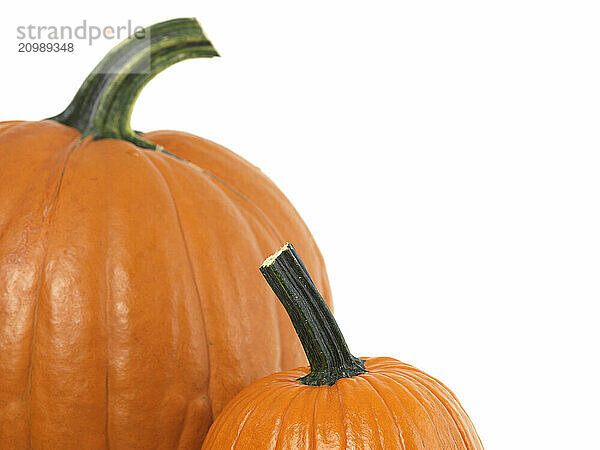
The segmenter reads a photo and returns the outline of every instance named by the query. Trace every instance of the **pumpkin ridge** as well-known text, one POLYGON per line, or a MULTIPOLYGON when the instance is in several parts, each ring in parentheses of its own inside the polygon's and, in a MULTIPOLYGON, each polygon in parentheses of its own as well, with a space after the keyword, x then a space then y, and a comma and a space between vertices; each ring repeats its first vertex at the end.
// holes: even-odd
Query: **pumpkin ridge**
MULTIPOLYGON (((380 416, 377 414, 373 414, 373 419, 375 423, 376 427, 376 431, 374 430, 379 439, 379 441, 382 450, 386 450, 386 443, 384 438, 385 434, 385 431, 381 423, 380 416)), ((362 393, 363 386, 367 386, 375 394, 375 398, 382 400, 377 391, 372 388, 372 386, 364 376, 360 376, 353 379, 355 384, 360 384, 360 390, 362 393)), ((385 401, 380 401, 380 406, 383 404, 389 415, 389 409, 385 401)), ((390 417, 394 423, 394 427, 398 432, 395 422, 391 416, 390 417)), ((357 389, 358 385, 353 388, 357 389)), ((396 437, 397 439, 397 432, 396 437)))
MULTIPOLYGON (((290 404, 294 402, 299 396, 304 395, 308 396, 310 394, 310 390, 305 389, 305 387, 294 383, 292 389, 296 388, 296 392, 292 391, 282 391, 276 389, 272 390, 265 387, 265 390, 270 393, 270 396, 265 397, 263 401, 265 405, 264 409, 259 409, 261 405, 259 404, 253 411, 251 415, 248 419, 249 421, 253 419, 256 425, 256 422, 260 423, 264 420, 270 420, 271 416, 264 417, 263 413, 273 410, 277 411, 278 404, 285 401, 289 398, 290 404), (266 404, 267 400, 271 401, 267 406, 266 404)), ((278 426, 270 431, 270 437, 271 443, 274 437, 276 442, 279 440, 284 424, 284 420, 282 417, 278 426)), ((251 437, 253 432, 249 431, 251 437)), ((243 444, 241 448, 246 448, 243 444)), ((240 432, 240 438, 242 435, 240 432)))
MULTIPOLYGON (((180 156, 175 153, 170 151, 163 147, 159 147, 154 151, 173 157, 187 165, 198 171, 203 175, 211 179, 218 185, 226 190, 231 192, 243 202, 248 204, 250 208, 255 214, 255 216, 260 219, 274 236, 281 241, 284 239, 276 229, 271 221, 261 208, 257 205, 248 197, 228 183, 209 170, 199 166, 191 161, 180 156)), ((144 149, 142 150, 153 151, 150 149, 144 149)), ((229 152, 233 154, 230 150, 229 152)))
POLYGON ((280 242, 284 239, 278 231, 277 231, 272 222, 260 207, 254 203, 251 199, 209 170, 201 167, 189 160, 181 157, 175 153, 171 152, 164 148, 158 148, 156 151, 175 158, 188 165, 210 179, 224 191, 224 192, 229 191, 232 193, 243 202, 248 204, 248 205, 258 219, 263 222, 265 226, 280 242))
MULTIPOLYGON (((435 430, 438 441, 442 446, 443 440, 435 423, 428 408, 421 401, 414 392, 395 378, 385 373, 381 373, 378 375, 389 379, 406 393, 416 402, 425 413, 429 420, 428 420, 431 425, 435 430)), ((424 447, 424 443, 422 441, 421 430, 417 430, 420 432, 418 434, 421 441, 422 446, 424 447)), ((400 402, 402 402, 401 398, 397 397, 400 402)))
POLYGON ((105 225, 105 235, 106 239, 104 263, 105 275, 104 280, 106 292, 104 303, 105 310, 104 313, 104 321, 106 336, 105 384, 105 397, 106 401, 105 418, 105 437, 107 449, 111 447, 111 434, 110 430, 111 406, 112 399, 110 393, 111 386, 110 382, 111 366, 111 349, 113 344, 111 338, 112 333, 111 330, 110 305, 113 301, 113 282, 109 275, 108 254, 111 247, 110 241, 111 235, 109 227, 105 225))
POLYGON ((359 411, 364 412, 361 419, 357 419, 355 414, 344 414, 348 421, 347 430, 349 430, 349 441, 346 448, 365 448, 381 450, 387 450, 382 441, 383 433, 379 415, 375 413, 375 408, 372 401, 367 401, 364 391, 364 387, 363 377, 360 375, 355 377, 343 379, 336 383, 339 389, 343 403, 349 405, 350 411, 359 411))
POLYGON ((416 367, 408 365, 406 372, 407 374, 411 375, 422 383, 430 383, 434 385, 442 391, 444 391, 452 397, 452 399, 458 402, 457 398, 450 388, 436 378, 431 376, 426 373, 419 370, 416 367))
MULTIPOLYGON (((199 289, 195 274, 196 273, 189 250, 188 242, 182 225, 179 210, 174 195, 165 175, 163 173, 148 154, 143 150, 139 153, 142 153, 144 157, 160 176, 166 188, 171 200, 174 209, 179 230, 183 240, 187 261, 192 275, 194 287, 196 292, 203 322, 203 326, 208 337, 208 331, 205 311, 202 303, 199 289)), ((211 376, 212 365, 210 362, 212 359, 210 348, 207 337, 205 344, 209 361, 208 368, 208 380, 209 385, 206 391, 210 392, 211 376)), ((211 396, 207 396, 211 412, 214 414, 211 396)))
MULTIPOLYGON (((399 385, 408 396, 414 399, 417 404, 422 405, 415 396, 411 394, 411 392, 398 383, 398 382, 385 374, 382 373, 381 376, 388 379, 394 384, 399 385)), ((403 414, 407 410, 404 406, 405 403, 395 390, 391 394, 395 399, 398 403, 402 409, 403 414)), ((405 445, 404 434, 405 434, 399 423, 398 427, 401 432, 403 445, 405 445)), ((418 436, 420 440, 420 448, 425 448, 425 447, 419 432, 418 436)), ((411 418, 411 426, 414 426, 414 422, 411 418)), ((432 423, 432 419, 428 421, 432 423)), ((406 417, 410 417, 408 414, 406 417)), ((430 418, 429 414, 427 418, 430 418)), ((415 434, 414 432, 411 434, 415 434)))
MULTIPOLYGON (((276 240, 280 243, 284 240, 281 234, 277 231, 272 223, 262 209, 240 191, 236 189, 206 169, 201 169, 203 175, 211 180, 213 184, 219 188, 223 193, 233 201, 232 195, 241 201, 241 203, 250 207, 243 209, 254 216, 265 231, 272 234, 276 240)), ((282 321, 285 319, 275 307, 274 311, 278 321, 275 322, 280 340, 283 338, 282 321)), ((282 346, 279 357, 279 368, 283 367, 284 359, 284 352, 286 351, 282 346)))
MULTIPOLYGON (((259 222, 263 222, 264 228, 272 233, 281 245, 285 240, 275 227, 273 222, 260 206, 252 199, 213 172, 167 149, 168 145, 164 143, 157 146, 156 153, 163 153, 178 160, 183 163, 198 171, 204 176, 209 178, 229 196, 226 191, 230 192, 250 207, 245 210, 252 211, 259 222)), ((296 214, 298 214, 297 210, 279 190, 270 178, 244 158, 223 146, 207 139, 197 137, 189 133, 176 131, 177 135, 193 139, 198 139, 211 145, 215 145, 221 150, 242 164, 261 174, 268 183, 270 188, 281 195, 296 214)), ((301 216, 299 222, 300 222, 310 244, 312 251, 320 266, 318 282, 322 285, 324 292, 330 292, 330 286, 325 267, 324 259, 311 233, 301 216)), ((151 140, 155 137, 161 135, 167 139, 173 137, 173 131, 164 130, 145 133, 142 136, 151 140)), ((278 319, 277 323, 279 336, 283 337, 284 328, 288 320, 287 315, 277 312, 278 319)), ((282 347, 279 364, 280 368, 284 366, 286 349, 282 347)), ((328 307, 333 311, 333 304, 328 307)), ((153 150, 141 149, 147 151, 153 150)))
MULTIPOLYGON (((105 373, 105 396, 106 400, 105 415, 105 436, 107 449, 110 449, 110 409, 111 405, 110 392, 110 367, 111 331, 109 323, 109 301, 112 297, 111 283, 109 282, 108 275, 107 260, 106 256, 104 260, 105 272, 105 283, 106 289, 104 318, 106 334, 106 350, 105 373)), ((105 255, 108 253, 109 244, 108 239, 109 234, 107 229, 107 241, 105 255)))
MULTIPOLYGON (((251 260, 262 258, 262 247, 273 244, 268 241, 260 243, 260 230, 251 212, 227 193, 210 178, 198 176, 198 171, 172 158, 166 158, 157 153, 146 153, 160 168, 172 186, 177 203, 180 207, 183 225, 188 236, 196 236, 194 243, 190 248, 191 253, 198 270, 201 295, 204 295, 209 330, 212 334, 211 341, 215 342, 226 351, 229 347, 223 339, 222 328, 216 324, 218 319, 226 317, 222 305, 229 305, 227 309, 236 308, 236 297, 228 294, 226 301, 219 301, 219 296, 215 297, 207 284, 200 281, 204 275, 215 270, 215 264, 198 253, 198 240, 210 242, 210 235, 221 236, 221 239, 226 239, 217 223, 204 220, 190 222, 196 207, 195 195, 188 195, 199 189, 209 201, 206 206, 228 216, 232 216, 234 222, 239 224, 237 233, 241 232, 244 240, 248 240, 244 248, 251 260), (183 191, 177 177, 177 173, 184 175, 182 181, 187 187, 183 191), (251 225, 257 237, 257 246, 250 228, 251 225), (205 221, 207 226, 205 230, 198 233, 193 230, 201 230, 205 221), (202 294, 202 290, 206 290, 206 294, 202 294), (214 202, 213 206, 208 205, 214 202)), ((244 376, 239 380, 237 376, 227 377, 226 384, 222 384, 220 374, 235 373, 226 368, 233 364, 239 365, 229 358, 219 358, 218 350, 214 351, 217 357, 213 367, 214 371, 213 382, 213 403, 216 416, 221 409, 221 404, 230 398, 220 386, 234 386, 240 389, 256 378, 277 369, 279 349, 283 347, 277 340, 275 321, 280 320, 275 312, 276 302, 262 302, 263 294, 254 301, 260 301, 260 309, 264 311, 273 325, 267 334, 259 334, 270 339, 277 350, 268 361, 267 366, 256 366, 251 379, 244 376)), ((230 251, 226 249, 226 253, 210 255, 215 261, 230 260, 230 251)), ((236 267, 228 266, 226 270, 234 276, 236 267)), ((251 272, 248 276, 260 282, 258 274, 251 272)), ((252 308, 252 302, 244 301, 245 309, 252 308)), ((243 355, 236 348, 235 355, 243 355)), ((253 329, 248 329, 245 333, 251 333, 253 329)), ((293 356, 291 348, 288 353, 293 356)), ((243 290, 239 290, 239 294, 243 294, 243 290)), ((214 247, 220 252, 221 248, 214 247)), ((243 333, 239 329, 236 333, 243 333)), ((218 348, 213 346, 212 350, 218 348)))
MULTIPOLYGON (((229 156, 245 166, 249 169, 261 174, 264 182, 274 194, 281 196, 285 202, 299 219, 298 221, 302 227, 307 236, 313 253, 319 263, 320 271, 319 270, 320 282, 325 293, 331 291, 323 256, 315 241, 311 232, 304 220, 299 214, 296 208, 290 201, 281 191, 269 176, 262 172, 262 170, 240 155, 218 143, 206 138, 194 136, 193 134, 184 132, 176 132, 168 130, 159 130, 145 133, 141 136, 151 139, 156 138, 172 139, 177 137, 181 137, 185 139, 198 139, 206 144, 215 146, 229 156)), ((220 177, 208 170, 196 165, 201 170, 207 170, 211 175, 221 179, 220 177)), ((334 307, 332 303, 329 307, 333 311, 334 307)), ((191 145, 191 143, 185 140, 186 145, 191 145)), ((189 160, 182 158, 185 162, 189 160)), ((254 201, 248 197, 249 201, 254 201)), ((228 184, 223 180, 224 183, 228 184)))
POLYGON ((240 191, 236 189, 209 171, 204 169, 202 173, 217 182, 215 183, 225 188, 222 190, 227 190, 231 192, 245 203, 247 203, 250 208, 255 214, 256 217, 263 222, 266 228, 268 228, 271 233, 275 235, 278 240, 282 241, 283 239, 282 235, 276 230, 272 222, 260 207, 257 205, 240 191))
POLYGON ((67 166, 73 152, 83 145, 84 137, 79 137, 75 144, 68 153, 63 167, 61 171, 55 196, 52 201, 53 207, 48 211, 54 210, 54 206, 58 204, 58 198, 61 191, 62 186, 67 166))
POLYGON ((463 415, 468 417, 468 416, 452 392, 435 378, 428 376, 430 382, 441 385, 439 390, 437 389, 432 389, 419 378, 421 377, 410 374, 406 374, 406 377, 412 379, 416 383, 420 384, 436 398, 447 412, 450 417, 459 431, 464 447, 469 449, 469 444, 465 438, 464 432, 459 425, 457 415, 461 422, 471 424, 470 420, 464 420, 463 415), (448 406, 448 402, 441 398, 440 397, 439 392, 444 390, 451 395, 460 407, 460 410, 456 410, 448 406))
MULTIPOLYGON (((46 206, 48 213, 42 222, 45 229, 42 240, 43 242, 43 247, 38 274, 36 280, 34 313, 30 351, 28 378, 28 393, 31 400, 33 389, 33 383, 34 353, 37 334, 38 314, 42 281, 46 263, 48 247, 48 243, 51 232, 52 219, 58 206, 59 197, 61 190, 65 172, 71 156, 75 150, 82 145, 83 139, 79 135, 65 150, 65 159, 57 182, 56 193, 49 203, 51 207, 46 206)), ((32 449, 33 428, 32 423, 33 419, 32 414, 32 408, 30 404, 29 411, 28 427, 29 433, 29 444, 32 449)))
POLYGON ((10 122, 4 122, 0 123, 0 135, 4 133, 19 127, 20 126, 28 124, 32 122, 24 121, 14 121, 10 122))
MULTIPOLYGON (((189 162, 189 164, 207 178, 227 196, 233 201, 232 195, 242 203, 250 207, 248 208, 242 208, 246 211, 253 214, 257 221, 265 231, 271 233, 280 244, 284 240, 281 234, 277 231, 272 223, 262 209, 240 191, 235 188, 208 170, 204 169, 197 165, 184 159, 183 161, 189 162)), ((281 340, 283 336, 281 322, 286 319, 280 315, 276 307, 274 311, 278 320, 275 322, 277 327, 277 333, 281 340)), ((282 346, 279 357, 279 367, 283 367, 285 349, 282 346)), ((250 230, 252 228, 249 223, 250 230)))
MULTIPOLYGON (((272 222, 260 207, 254 203, 251 199, 209 170, 201 167, 189 160, 181 157, 175 153, 159 147, 155 151, 175 158, 185 164, 188 165, 213 181, 216 185, 220 187, 223 192, 229 191, 242 201, 248 205, 258 219, 263 222, 265 226, 279 241, 283 240, 282 235, 277 231, 272 222)), ((152 151, 151 149, 143 149, 141 150, 152 151)))
POLYGON ((278 427, 277 432, 277 436, 276 443, 274 448, 278 449, 282 433, 281 434, 281 429, 285 422, 285 419, 290 408, 292 404, 296 399, 304 390, 305 389, 298 389, 298 392, 291 397, 289 402, 283 410, 282 409, 281 418, 278 427))
MULTIPOLYGON (((69 188, 76 185, 79 192, 70 189, 64 191, 79 197, 78 203, 85 205, 89 198, 93 201, 92 209, 101 211, 99 223, 91 231, 102 240, 89 243, 85 258, 94 257, 104 264, 103 249, 108 250, 106 263, 110 291, 95 295, 86 287, 84 292, 94 295, 94 304, 98 305, 93 321, 94 329, 102 329, 104 296, 108 297, 108 336, 111 344, 107 347, 109 366, 109 446, 135 447, 136 439, 143 448, 163 447, 176 448, 177 440, 183 429, 182 446, 189 446, 190 436, 203 436, 197 431, 212 420, 206 389, 207 357, 200 307, 185 256, 184 246, 169 193, 156 169, 141 156, 141 149, 122 141, 93 141, 73 162, 81 170, 68 169, 69 188), (148 389, 155 393, 146 399, 148 410, 144 410, 143 392, 148 389), (135 210, 138 200, 144 212, 134 214, 135 219, 127 215, 135 210), (161 310, 161 315, 144 316, 148 310, 161 310), (79 182, 88 179, 86 186, 94 190, 81 190, 79 182), (149 227, 149 234, 145 232, 147 220, 160 226, 149 227), (146 368, 155 365, 161 369, 154 372, 146 368), (109 233, 108 241, 101 237, 106 229, 109 233), (148 274, 154 279, 137 276, 141 272, 148 274), (88 181, 97 174, 99 182, 88 181), (145 288, 149 284, 160 292, 145 288), (168 431, 163 438, 158 430, 168 431), (188 349, 186 343, 193 343, 193 348, 188 349), (75 172, 77 179, 69 178, 75 172), (170 275, 178 272, 183 276, 170 275)), ((104 362, 100 356, 93 374, 98 390, 104 389, 104 362)), ((99 411, 92 417, 101 428, 104 411, 99 411)), ((103 290, 103 273, 96 271, 97 287, 103 290)), ((168 174, 161 161, 154 160, 168 174)), ((175 191, 172 175, 168 181, 175 191)), ((105 341, 97 342, 104 349, 105 341)), ((99 391, 98 401, 104 400, 99 391)), ((175 197, 180 208, 180 197, 175 197)))
MULTIPOLYGON (((447 413, 448 417, 454 424, 458 429, 458 424, 455 418, 450 410, 446 406, 445 402, 441 400, 439 395, 432 389, 429 388, 428 385, 421 380, 417 377, 414 377, 410 374, 404 372, 400 372, 395 375, 399 378, 409 382, 412 387, 418 392, 425 391, 432 395, 432 401, 434 398, 437 403, 436 407, 439 408, 439 407, 447 413)), ((461 440, 465 448, 468 448, 464 438, 461 430, 461 440)), ((453 435, 452 436, 453 441, 457 444, 455 439, 453 435)), ((434 403, 431 403, 431 406, 434 406, 434 403)), ((447 424, 450 425, 450 424, 447 420, 447 424)))
MULTIPOLYGON (((255 402, 260 405, 270 399, 272 404, 278 396, 276 391, 275 393, 267 389, 260 392, 256 395, 244 400, 249 401, 255 402)), ((245 416, 243 422, 239 426, 236 436, 231 445, 232 450, 234 448, 242 434, 245 427, 255 412, 255 409, 250 409, 245 416)))
MULTIPOLYGON (((407 393, 409 397, 413 398, 416 403, 423 409, 420 401, 404 386, 399 383, 395 380, 390 377, 386 374, 380 373, 381 376, 388 378, 400 387, 403 391, 407 393)), ((434 427, 433 421, 428 411, 425 410, 427 416, 432 427, 434 427)), ((396 392, 391 394, 394 395, 399 403, 402 404, 404 403, 400 397, 399 398, 396 392)), ((417 433, 421 443, 420 448, 426 448, 422 440, 420 433, 417 433)), ((436 434, 438 434, 438 441, 442 441, 436 429, 436 434)), ((378 372, 370 372, 368 373, 373 375, 378 372)), ((403 441, 404 444, 404 438, 403 441)))
MULTIPOLYGON (((247 392, 242 391, 239 397, 235 398, 235 400, 232 400, 232 405, 244 405, 251 401, 254 401, 259 398, 265 393, 264 391, 256 392, 250 392, 249 396, 247 392)), ((224 420, 220 423, 221 427, 220 429, 215 428, 214 434, 218 435, 221 430, 221 428, 227 424, 228 420, 225 419, 229 416, 224 415, 227 414, 232 415, 236 411, 232 409, 233 410, 223 411, 223 418, 224 420)), ((251 412, 249 412, 244 420, 239 426, 240 427, 245 423, 251 412)), ((238 436, 241 431, 242 430, 238 429, 238 436)))
POLYGON ((405 450, 404 440, 402 431, 397 422, 391 408, 390 407, 384 397, 376 387, 370 378, 375 378, 375 375, 371 373, 365 373, 361 378, 365 380, 367 384, 371 386, 371 387, 379 398, 380 398, 382 402, 386 407, 393 422, 394 422, 400 442, 402 446, 402 450, 405 450))
POLYGON ((316 418, 317 414, 317 410, 319 391, 317 388, 315 391, 313 408, 312 419, 312 442, 314 443, 317 441, 316 436, 317 427, 316 426, 317 422, 316 418))
MULTIPOLYGON (((263 229, 268 230, 267 228, 253 212, 253 211, 246 207, 248 203, 237 200, 238 196, 234 196, 226 190, 227 183, 220 184, 215 181, 215 177, 207 176, 207 170, 185 159, 175 159, 170 157, 164 158, 160 155, 164 152, 156 152, 144 149, 139 149, 148 159, 153 160, 153 165, 156 166, 165 180, 167 179, 158 167, 154 158, 162 162, 169 167, 182 164, 191 170, 202 175, 202 179, 211 186, 215 191, 220 193, 239 217, 243 222, 256 241, 261 234, 255 230, 248 217, 256 218, 258 225, 263 229)), ((273 325, 274 332, 281 342, 283 337, 281 325, 283 315, 279 313, 276 302, 269 303, 269 311, 275 319, 273 325)), ((279 370, 282 366, 284 353, 286 349, 280 345, 277 363, 279 370)), ((207 314, 204 314, 206 326, 205 326, 207 337, 213 327, 208 325, 210 322, 210 312, 206 321, 207 314)), ((213 362, 209 366, 209 380, 212 373, 212 370, 217 364, 213 362)), ((183 224, 179 221, 182 232, 185 235, 183 224)), ((169 188, 173 200, 176 204, 175 196, 169 188)), ((190 261, 192 272, 195 273, 194 266, 190 261)), ((202 297, 201 293, 197 292, 200 299, 202 297)), ((214 417, 218 414, 213 410, 214 417)), ((235 194, 236 190, 231 190, 235 194)), ((189 258, 192 262, 191 254, 189 258)), ((210 382, 209 390, 212 385, 210 382)), ((276 240, 278 236, 274 236, 276 240)))
POLYGON ((345 411, 345 406, 342 400, 342 395, 339 384, 333 386, 337 393, 337 398, 340 406, 339 409, 341 416, 341 422, 344 428, 344 433, 340 435, 343 439, 343 445, 341 445, 341 448, 347 448, 347 438, 348 428, 345 411))

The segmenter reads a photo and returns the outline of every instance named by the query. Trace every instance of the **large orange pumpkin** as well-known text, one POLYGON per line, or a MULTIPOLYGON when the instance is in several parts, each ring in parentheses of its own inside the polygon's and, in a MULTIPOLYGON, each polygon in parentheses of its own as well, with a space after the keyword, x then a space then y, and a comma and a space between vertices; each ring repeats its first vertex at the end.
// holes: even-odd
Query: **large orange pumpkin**
POLYGON ((207 450, 256 449, 291 450, 308 449, 364 449, 481 450, 483 446, 468 416, 454 395, 446 386, 417 368, 391 358, 372 358, 358 359, 351 354, 337 324, 294 247, 288 244, 261 265, 261 271, 287 310, 310 362, 310 366, 271 375, 254 382, 231 401, 213 424, 202 448, 207 450))
POLYGON ((166 67, 185 58, 216 56, 216 52, 194 19, 181 19, 156 25, 146 30, 146 39, 131 38, 113 50, 90 75, 67 110, 55 118, 37 122, 0 122, 0 449, 191 448, 200 445, 212 421, 231 397, 252 381, 273 371, 292 368, 305 360, 285 313, 270 296, 260 275, 253 269, 269 249, 293 238, 305 254, 321 288, 330 296, 322 258, 309 232, 291 204, 257 168, 215 143, 181 132, 167 131, 138 134, 130 130, 129 119, 135 99, 146 82, 166 67))

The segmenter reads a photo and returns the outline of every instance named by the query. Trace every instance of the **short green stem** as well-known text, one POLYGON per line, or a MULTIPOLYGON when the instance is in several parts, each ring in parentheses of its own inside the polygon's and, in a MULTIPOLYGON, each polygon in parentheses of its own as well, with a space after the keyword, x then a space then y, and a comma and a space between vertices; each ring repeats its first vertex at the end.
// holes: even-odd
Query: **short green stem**
POLYGON ((298 380, 302 383, 310 386, 333 385, 340 379, 359 375, 367 371, 363 362, 351 354, 336 321, 310 276, 305 266, 293 245, 288 243, 280 250, 265 261, 259 269, 285 308, 294 326, 311 366, 311 372, 298 380))
POLYGON ((87 78, 66 110, 51 119, 80 130, 83 136, 92 136, 96 139, 111 138, 129 141, 141 147, 155 149, 156 145, 143 139, 133 131, 130 125, 131 114, 135 103, 144 86, 155 76, 168 67, 182 60, 193 58, 218 56, 217 52, 205 35, 196 19, 185 18, 172 20, 154 25, 136 33, 117 46, 101 61, 87 78))

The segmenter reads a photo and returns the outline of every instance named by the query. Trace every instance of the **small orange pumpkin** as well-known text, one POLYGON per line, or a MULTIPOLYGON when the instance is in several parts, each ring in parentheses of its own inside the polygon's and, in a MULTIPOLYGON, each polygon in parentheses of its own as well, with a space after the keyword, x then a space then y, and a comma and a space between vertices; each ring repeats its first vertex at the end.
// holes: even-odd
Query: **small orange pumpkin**
POLYGON ((322 289, 329 291, 322 258, 308 230, 290 202, 260 170, 227 149, 201 138, 173 130, 138 134, 128 124, 134 102, 145 83, 167 66, 187 58, 216 56, 216 52, 195 19, 177 19, 152 26, 143 33, 146 39, 132 37, 111 51, 86 80, 68 108, 60 115, 45 121, 0 123, 0 449, 195 448, 203 439, 213 418, 236 393, 259 377, 304 363, 305 359, 282 306, 264 299, 272 296, 259 273, 246 269, 260 264, 266 252, 293 236, 308 255, 322 289))
POLYGON ((288 244, 277 253, 266 260, 261 267, 261 271, 287 311, 306 352, 311 366, 271 375, 254 382, 231 401, 213 424, 202 449, 345 449, 483 449, 482 444, 471 421, 452 392, 437 380, 412 366, 390 358, 367 358, 362 360, 352 356, 333 317, 293 246, 288 244))

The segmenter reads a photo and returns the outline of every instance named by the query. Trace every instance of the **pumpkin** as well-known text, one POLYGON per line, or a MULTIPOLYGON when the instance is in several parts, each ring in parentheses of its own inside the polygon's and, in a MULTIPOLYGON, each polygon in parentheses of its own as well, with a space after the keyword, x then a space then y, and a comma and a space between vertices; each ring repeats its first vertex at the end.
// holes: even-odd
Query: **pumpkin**
POLYGON ((260 270, 286 309, 310 362, 310 368, 304 367, 271 375, 254 382, 231 401, 213 424, 204 442, 203 449, 361 449, 483 449, 482 445, 471 421, 452 392, 436 379, 410 365, 391 358, 381 357, 359 359, 352 355, 337 324, 294 247, 289 243, 277 253, 266 260, 260 270))
POLYGON ((146 28, 144 40, 134 36, 118 46, 95 68, 64 113, 47 120, 28 122, 2 122, 0 130, 0 449, 197 448, 217 414, 234 395, 255 379, 279 370, 292 368, 306 361, 283 308, 270 299, 262 276, 247 268, 261 264, 265 252, 292 236, 306 254, 321 288, 330 296, 323 260, 305 224, 283 194, 256 168, 227 149, 199 137, 177 131, 133 132, 129 124, 132 107, 141 89, 152 77, 173 63, 189 58, 218 56, 195 19, 177 19, 146 28))

